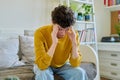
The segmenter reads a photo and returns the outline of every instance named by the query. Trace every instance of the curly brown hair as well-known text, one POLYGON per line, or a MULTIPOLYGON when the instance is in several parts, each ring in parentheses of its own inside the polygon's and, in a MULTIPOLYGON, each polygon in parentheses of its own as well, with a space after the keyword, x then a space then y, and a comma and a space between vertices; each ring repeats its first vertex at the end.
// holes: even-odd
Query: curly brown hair
POLYGON ((58 5, 60 6, 56 7, 55 8, 52 12, 51 16, 52 18, 52 22, 59 25, 63 28, 69 27, 75 23, 75 20, 73 11, 71 10, 72 9, 63 5, 58 5))

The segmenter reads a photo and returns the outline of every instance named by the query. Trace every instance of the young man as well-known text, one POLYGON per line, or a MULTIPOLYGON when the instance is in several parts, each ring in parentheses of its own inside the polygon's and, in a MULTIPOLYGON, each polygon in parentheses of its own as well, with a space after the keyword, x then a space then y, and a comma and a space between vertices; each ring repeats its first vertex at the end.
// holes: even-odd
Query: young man
POLYGON ((35 76, 35 80, 54 80, 54 78, 53 74, 57 74, 61 76, 66 80, 88 80, 87 76, 84 70, 79 67, 79 66, 81 62, 82 57, 80 53, 79 46, 78 35, 76 35, 76 34, 72 27, 75 22, 74 15, 71 9, 67 7, 63 6, 57 6, 52 12, 52 25, 43 26, 36 30, 34 37, 35 54, 36 54, 34 69, 35 76))

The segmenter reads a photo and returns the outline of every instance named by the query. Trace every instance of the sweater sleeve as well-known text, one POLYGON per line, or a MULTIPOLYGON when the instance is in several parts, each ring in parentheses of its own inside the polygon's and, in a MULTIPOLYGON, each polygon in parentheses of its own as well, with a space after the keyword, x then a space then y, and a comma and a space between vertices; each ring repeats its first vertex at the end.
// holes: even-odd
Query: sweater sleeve
MULTIPOLYGON (((80 52, 80 44, 79 40, 78 31, 76 34, 77 46, 79 56, 78 57, 74 59, 73 60, 72 55, 71 53, 70 62, 71 66, 75 67, 80 66, 81 60, 82 60, 82 56, 80 52)), ((71 50, 71 52, 72 52, 72 51, 71 50)))
POLYGON ((37 30, 34 35, 34 42, 35 56, 35 62, 40 69, 43 70, 49 67, 52 59, 52 57, 48 55, 46 49, 45 50, 45 45, 44 41, 45 41, 43 36, 42 36, 41 32, 37 30))
POLYGON ((70 62, 71 66, 76 67, 80 66, 81 61, 82 59, 82 57, 79 53, 79 57, 78 57, 74 59, 71 57, 70 58, 70 62))

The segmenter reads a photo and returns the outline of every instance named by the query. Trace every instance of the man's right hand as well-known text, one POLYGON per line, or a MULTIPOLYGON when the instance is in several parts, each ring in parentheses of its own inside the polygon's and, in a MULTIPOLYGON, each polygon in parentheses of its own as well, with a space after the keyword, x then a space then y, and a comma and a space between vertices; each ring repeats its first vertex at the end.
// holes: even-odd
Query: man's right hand
POLYGON ((51 34, 52 38, 52 43, 53 43, 57 44, 58 42, 57 34, 58 32, 58 25, 56 24, 53 25, 53 30, 51 34))
POLYGON ((58 30, 58 25, 56 24, 53 25, 53 30, 51 34, 52 38, 52 44, 47 53, 48 53, 48 56, 49 54, 52 58, 55 51, 56 45, 57 47, 58 40, 57 36, 58 30))

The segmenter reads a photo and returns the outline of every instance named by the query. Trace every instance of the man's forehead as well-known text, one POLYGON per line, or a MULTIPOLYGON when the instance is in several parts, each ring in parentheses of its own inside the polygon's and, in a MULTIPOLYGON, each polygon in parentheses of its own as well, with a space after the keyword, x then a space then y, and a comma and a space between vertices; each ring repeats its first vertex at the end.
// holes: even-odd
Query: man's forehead
POLYGON ((58 26, 60 29, 69 29, 71 27, 62 28, 64 27, 58 26))

